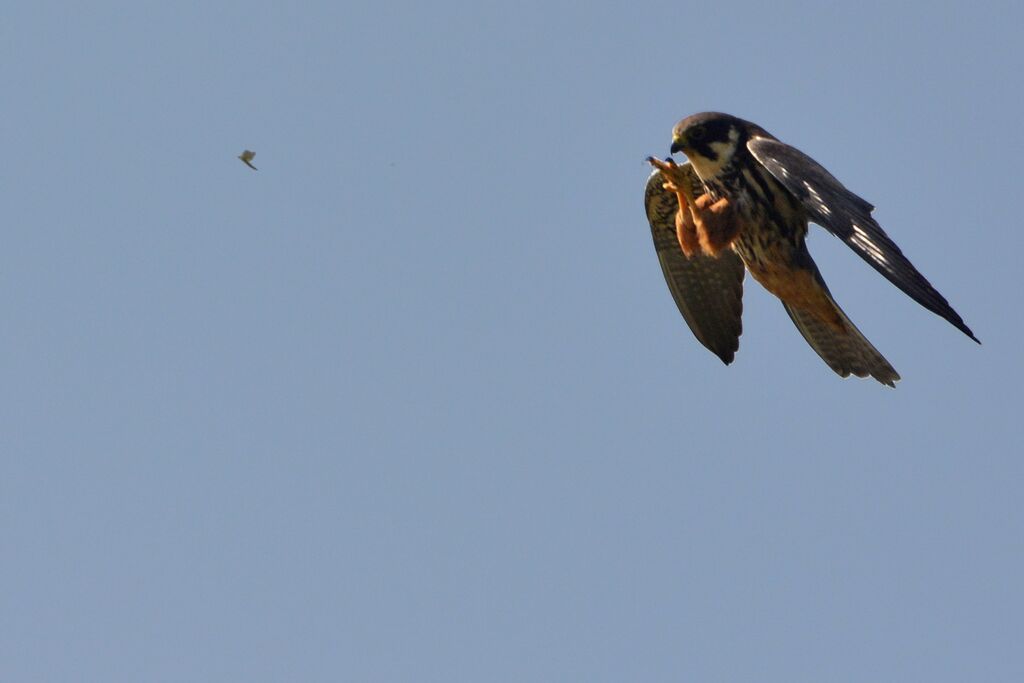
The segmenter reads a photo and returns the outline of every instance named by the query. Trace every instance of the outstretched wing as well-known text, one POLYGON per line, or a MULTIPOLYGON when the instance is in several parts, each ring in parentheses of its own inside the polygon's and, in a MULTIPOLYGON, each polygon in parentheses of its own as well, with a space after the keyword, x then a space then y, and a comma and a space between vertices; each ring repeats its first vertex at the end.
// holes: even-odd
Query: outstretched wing
POLYGON ((801 201, 811 220, 839 237, 867 262, 922 306, 944 318, 976 342, 977 338, 944 298, 912 264, 872 217, 873 206, 844 187, 840 182, 818 163, 798 150, 777 140, 764 137, 755 137, 746 144, 750 152, 785 188, 801 201))
MULTIPOLYGON (((683 254, 676 233, 675 216, 679 208, 676 196, 662 187, 664 180, 657 169, 648 180, 645 193, 645 206, 657 255, 666 281, 679 310, 697 339, 725 363, 731 363, 738 348, 741 331, 743 264, 739 257, 729 249, 716 258, 699 254, 689 258, 683 254)), ((703 192, 698 179, 687 163, 681 167, 687 170, 698 195, 703 192)))

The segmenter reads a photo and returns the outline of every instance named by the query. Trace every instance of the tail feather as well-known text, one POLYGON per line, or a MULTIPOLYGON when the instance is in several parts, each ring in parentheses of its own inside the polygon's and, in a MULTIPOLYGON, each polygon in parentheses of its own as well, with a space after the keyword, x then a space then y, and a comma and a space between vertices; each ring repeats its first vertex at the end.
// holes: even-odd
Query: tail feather
POLYGON ((817 315, 805 309, 789 305, 783 302, 784 307, 798 329, 808 343, 829 366, 842 377, 853 375, 860 377, 870 376, 882 383, 892 387, 900 380, 900 376, 890 364, 853 324, 839 306, 833 301, 836 311, 841 318, 845 329, 841 329, 824 321, 817 315))

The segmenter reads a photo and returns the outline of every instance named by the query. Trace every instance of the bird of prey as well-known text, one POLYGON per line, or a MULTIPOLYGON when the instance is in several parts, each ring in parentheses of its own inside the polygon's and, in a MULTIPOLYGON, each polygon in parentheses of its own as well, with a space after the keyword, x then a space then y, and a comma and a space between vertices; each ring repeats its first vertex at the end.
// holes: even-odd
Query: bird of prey
POLYGON ((245 150, 237 157, 241 160, 248 166, 254 170, 258 170, 251 162, 255 156, 255 152, 249 150, 245 150))
POLYGON ((907 258, 871 216, 873 206, 844 187, 835 177, 807 155, 780 141, 756 124, 723 113, 707 112, 685 118, 674 127, 671 153, 683 152, 690 162, 678 165, 669 157, 665 161, 647 158, 655 168, 646 186, 645 206, 659 260, 676 305, 699 341, 727 364, 733 361, 741 331, 743 269, 779 299, 805 340, 839 376, 872 377, 892 387, 900 378, 897 372, 853 324, 832 297, 805 244, 809 221, 820 225, 850 246, 857 254, 922 306, 946 319, 974 341, 978 340, 962 319, 907 258))

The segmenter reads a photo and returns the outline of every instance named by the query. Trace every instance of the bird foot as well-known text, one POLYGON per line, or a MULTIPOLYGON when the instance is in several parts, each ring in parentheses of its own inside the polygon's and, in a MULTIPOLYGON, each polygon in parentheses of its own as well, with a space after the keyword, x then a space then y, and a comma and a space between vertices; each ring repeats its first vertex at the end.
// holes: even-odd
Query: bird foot
POLYGON ((678 207, 675 218, 677 237, 681 249, 685 256, 690 257, 701 252, 700 241, 690 206, 691 202, 690 197, 687 191, 689 180, 681 175, 680 167, 670 157, 663 161, 649 156, 647 160, 652 166, 660 171, 664 181, 662 186, 666 191, 676 194, 678 207))
POLYGON ((684 194, 684 190, 687 186, 687 179, 681 175, 680 168, 673 159, 668 158, 663 161, 653 157, 648 157, 647 160, 652 166, 660 171, 664 180, 663 187, 670 192, 676 194, 679 200, 680 208, 687 206, 689 202, 688 197, 684 194))

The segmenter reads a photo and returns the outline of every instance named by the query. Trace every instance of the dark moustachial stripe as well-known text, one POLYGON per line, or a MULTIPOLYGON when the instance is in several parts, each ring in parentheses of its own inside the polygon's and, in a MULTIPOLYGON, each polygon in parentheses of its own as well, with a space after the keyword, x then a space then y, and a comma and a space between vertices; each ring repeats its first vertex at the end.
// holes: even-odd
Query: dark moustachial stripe
POLYGON ((706 139, 703 139, 692 144, 697 153, 711 161, 718 161, 718 154, 710 147, 710 141, 706 139))

